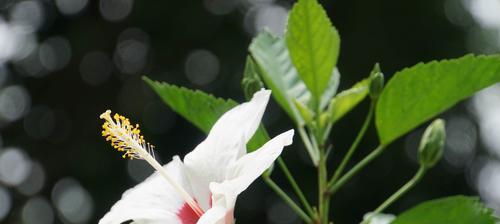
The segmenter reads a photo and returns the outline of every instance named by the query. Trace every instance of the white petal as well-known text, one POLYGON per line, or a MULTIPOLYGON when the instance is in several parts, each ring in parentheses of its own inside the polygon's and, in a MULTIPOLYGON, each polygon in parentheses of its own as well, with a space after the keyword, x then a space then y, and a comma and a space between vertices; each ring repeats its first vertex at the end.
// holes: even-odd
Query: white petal
MULTIPOLYGON (((213 207, 207 210, 200 218, 197 223, 198 224, 225 224, 224 221, 225 216, 227 212, 226 209, 227 208, 216 206, 218 207, 213 207)), ((225 223, 228 224, 233 224, 231 223, 225 223)))
POLYGON ((211 129, 209 134, 206 140, 212 140, 216 143, 220 144, 224 144, 228 141, 233 140, 233 136, 242 136, 247 143, 254 134, 259 125, 271 94, 270 90, 262 89, 254 94, 252 98, 249 102, 243 103, 233 108, 221 116, 211 129))
POLYGON ((228 167, 235 162, 239 158, 246 153, 246 144, 258 127, 266 106, 268 102, 270 94, 270 90, 261 90, 255 93, 251 101, 239 105, 222 115, 212 128, 207 138, 201 143, 190 153, 185 156, 184 161, 188 176, 199 204, 205 210, 209 208, 209 200, 210 196, 209 187, 209 182, 222 182, 225 178, 228 171, 228 167))
POLYGON ((240 158, 235 165, 231 167, 227 177, 226 176, 227 182, 232 182, 235 186, 237 195, 243 191, 256 179, 267 169, 268 169, 279 156, 285 146, 292 144, 293 140, 294 130, 292 129, 275 137, 269 141, 259 149, 240 158))
MULTIPOLYGON (((115 224, 124 222, 130 220, 135 220, 135 223, 160 224, 169 223, 173 224, 180 223, 177 213, 185 203, 183 199, 171 186, 165 179, 156 172, 143 182, 125 192, 122 197, 99 222, 99 224, 115 224)), ((164 166, 165 171, 170 174, 172 178, 189 192, 191 191, 186 179, 183 165, 178 156, 175 156, 173 161, 164 166)))
POLYGON ((212 182, 210 185, 214 205, 223 206, 227 208, 233 208, 236 201, 237 196, 243 191, 267 169, 268 169, 281 153, 284 146, 290 145, 292 143, 294 131, 290 130, 277 136, 268 142, 259 149, 242 157, 233 165, 231 167, 226 180, 221 183, 212 182))
POLYGON ((369 218, 371 219, 366 223, 371 224, 390 224, 394 219, 395 221, 396 216, 391 214, 378 213, 374 213, 370 212, 368 213, 366 213, 363 218, 363 221, 367 221, 365 220, 369 218))

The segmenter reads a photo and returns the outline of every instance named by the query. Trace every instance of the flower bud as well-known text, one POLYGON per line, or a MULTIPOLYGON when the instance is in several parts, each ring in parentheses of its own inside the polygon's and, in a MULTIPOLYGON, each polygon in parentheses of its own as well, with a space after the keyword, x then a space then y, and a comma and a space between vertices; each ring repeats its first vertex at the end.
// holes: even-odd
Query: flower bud
POLYGON ((244 94, 246 99, 251 99, 254 93, 260 90, 264 87, 261 81, 259 80, 252 79, 248 79, 244 78, 242 81, 242 85, 244 94))
POLYGON ((437 119, 431 123, 425 131, 422 137, 419 148, 419 159, 420 165, 426 168, 430 168, 434 166, 438 162, 442 156, 446 137, 445 126, 445 122, 441 119, 437 119))
POLYGON ((251 57, 249 56, 246 61, 245 70, 241 85, 242 85, 243 91, 246 99, 251 99, 254 93, 260 90, 260 89, 264 88, 264 85, 261 80, 257 72, 257 66, 251 57))
POLYGON ((379 64, 377 63, 372 70, 371 74, 370 75, 370 80, 369 93, 371 98, 373 99, 377 99, 382 91, 384 87, 384 76, 382 72, 380 70, 379 64))

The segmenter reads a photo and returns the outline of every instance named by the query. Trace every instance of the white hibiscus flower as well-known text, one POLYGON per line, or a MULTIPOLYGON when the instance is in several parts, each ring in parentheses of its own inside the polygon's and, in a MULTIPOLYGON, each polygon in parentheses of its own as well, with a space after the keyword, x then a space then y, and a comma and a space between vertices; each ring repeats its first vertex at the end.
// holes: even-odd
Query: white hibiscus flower
POLYGON ((145 142, 137 126, 132 126, 128 119, 116 114, 111 119, 111 111, 107 111, 100 116, 105 121, 103 134, 117 150, 125 152, 123 156, 133 159, 143 159, 153 166, 157 171, 143 182, 125 192, 122 197, 99 222, 99 224, 116 224, 129 221, 140 224, 230 224, 234 222, 233 212, 237 197, 242 192, 272 164, 282 151, 283 147, 291 144, 294 132, 290 130, 277 136, 255 151, 250 153, 246 153, 246 144, 253 135, 259 125, 270 96, 270 90, 262 90, 254 94, 250 101, 237 106, 224 114, 213 126, 207 138, 192 151, 185 156, 183 161, 176 155, 170 163, 162 167, 154 158, 151 152, 154 147, 145 142))

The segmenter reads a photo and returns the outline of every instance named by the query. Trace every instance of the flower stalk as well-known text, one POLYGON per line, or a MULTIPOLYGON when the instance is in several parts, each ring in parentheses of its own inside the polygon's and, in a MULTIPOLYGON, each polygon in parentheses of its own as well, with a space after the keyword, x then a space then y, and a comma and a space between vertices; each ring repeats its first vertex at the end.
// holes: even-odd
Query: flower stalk
POLYGON ((314 212, 311 206, 300 188, 295 179, 289 170, 286 164, 283 159, 280 156, 277 161, 286 178, 288 179, 290 184, 294 190, 299 199, 306 210, 306 211, 310 218, 314 216, 314 212))
POLYGON ((304 222, 309 223, 313 223, 311 218, 290 198, 272 179, 268 176, 263 176, 263 178, 266 184, 280 196, 284 202, 288 204, 290 207, 304 222))
POLYGON ((425 174, 427 169, 423 166, 420 166, 419 170, 417 172, 412 179, 411 179, 397 191, 387 199, 373 211, 371 215, 365 219, 362 224, 368 224, 375 214, 381 213, 382 212, 410 190, 411 189, 422 179, 425 174))
POLYGON ((345 167, 358 147, 366 132, 370 124, 373 117, 375 103, 373 100, 370 105, 369 111, 359 132, 357 136, 346 154, 341 162, 339 166, 335 171, 335 172, 333 176, 330 180, 328 184, 329 185, 333 185, 334 182, 339 178, 343 171, 344 171, 345 167))
POLYGON ((341 187, 345 184, 355 175, 360 171, 367 165, 381 154, 384 150, 386 146, 384 145, 380 145, 377 147, 369 154, 362 160, 359 162, 350 170, 336 181, 328 185, 328 190, 329 194, 334 194, 341 187))

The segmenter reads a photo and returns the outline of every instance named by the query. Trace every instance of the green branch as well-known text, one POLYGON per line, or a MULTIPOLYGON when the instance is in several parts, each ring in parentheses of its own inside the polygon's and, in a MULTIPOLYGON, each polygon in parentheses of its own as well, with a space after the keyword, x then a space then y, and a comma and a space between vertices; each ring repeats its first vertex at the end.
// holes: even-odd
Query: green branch
POLYGON ((319 152, 317 148, 313 146, 304 128, 299 126, 297 129, 302 140, 312 160, 314 165, 316 166, 318 165, 319 157, 319 152))
POLYGON ((356 150, 358 146, 365 134, 370 124, 373 117, 373 114, 375 105, 375 101, 372 101, 370 105, 369 111, 365 119, 361 129, 342 161, 338 168, 336 169, 335 173, 328 183, 328 185, 333 185, 334 182, 338 179, 345 168, 345 167, 350 160, 352 156, 356 150))
POLYGON ((270 186, 270 188, 274 190, 291 208, 304 222, 308 223, 312 223, 312 221, 310 217, 290 198, 269 176, 263 176, 264 181, 270 186))
POLYGON ((328 185, 328 190, 330 194, 334 193, 341 187, 356 174, 361 170, 374 159, 378 157, 384 150, 386 146, 384 145, 380 145, 367 156, 357 164, 350 170, 337 181, 328 185))
POLYGON ((310 217, 313 217, 314 215, 313 209, 309 203, 292 175, 289 170, 285 163, 281 157, 278 158, 278 163, 280 167, 283 172, 294 190, 302 204, 305 208, 310 217))
POLYGON ((421 166, 413 178, 410 180, 397 191, 386 200, 378 207, 374 210, 372 214, 363 222, 363 224, 367 224, 373 216, 374 215, 379 213, 386 209, 388 207, 406 193, 418 183, 422 178, 425 175, 426 169, 424 166, 421 166))

